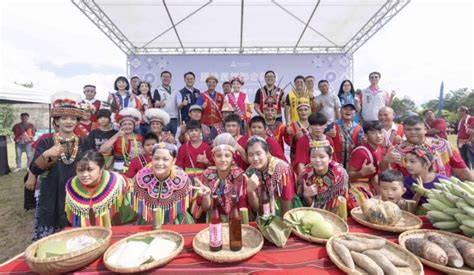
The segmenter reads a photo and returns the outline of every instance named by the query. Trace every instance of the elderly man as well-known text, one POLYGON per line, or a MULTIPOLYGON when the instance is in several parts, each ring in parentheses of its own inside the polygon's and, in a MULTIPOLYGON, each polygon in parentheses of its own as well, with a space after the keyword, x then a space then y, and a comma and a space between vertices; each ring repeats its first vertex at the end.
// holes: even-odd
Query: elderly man
POLYGON ((447 126, 446 121, 442 118, 436 118, 434 113, 432 109, 428 109, 424 111, 423 110, 423 115, 427 132, 426 136, 429 137, 448 139, 447 132, 447 126))
POLYGON ((405 138, 403 130, 403 125, 393 122, 395 113, 391 107, 382 107, 378 113, 378 120, 382 126, 382 131, 384 135, 384 140, 382 144, 382 149, 384 155, 394 146, 401 143, 405 138))
POLYGON ((434 138, 426 137, 426 130, 424 122, 420 116, 410 116, 404 120, 404 130, 407 140, 396 146, 394 148, 391 152, 384 157, 384 162, 388 161, 397 169, 401 171, 406 177, 409 173, 404 166, 402 160, 407 152, 409 152, 416 146, 423 146, 429 149, 434 154, 435 158, 433 162, 433 170, 437 173, 450 177, 453 175, 462 180, 474 181, 474 174, 469 170, 459 154, 457 150, 455 150, 447 140, 434 138))

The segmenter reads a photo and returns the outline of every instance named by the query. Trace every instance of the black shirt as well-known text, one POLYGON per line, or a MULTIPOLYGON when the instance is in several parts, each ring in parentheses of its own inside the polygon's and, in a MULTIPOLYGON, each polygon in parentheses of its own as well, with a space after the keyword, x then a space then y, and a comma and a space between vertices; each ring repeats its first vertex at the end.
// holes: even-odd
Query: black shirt
POLYGON ((100 147, 104 143, 117 133, 118 131, 114 129, 112 129, 108 131, 103 131, 99 128, 98 128, 91 131, 88 136, 89 140, 93 147, 94 148, 99 151, 100 147))

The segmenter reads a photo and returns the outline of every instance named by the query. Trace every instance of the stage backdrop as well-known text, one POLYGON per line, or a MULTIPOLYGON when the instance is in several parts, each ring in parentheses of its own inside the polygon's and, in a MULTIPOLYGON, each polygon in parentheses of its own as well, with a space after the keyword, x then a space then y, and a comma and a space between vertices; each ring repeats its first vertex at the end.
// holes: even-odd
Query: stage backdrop
POLYGON ((234 76, 239 75, 245 79, 245 85, 241 88, 248 93, 252 103, 256 91, 260 86, 259 81, 264 86, 264 73, 268 70, 275 70, 277 77, 276 84, 280 83, 281 89, 286 86, 285 93, 289 92, 292 86, 287 83, 293 83, 294 76, 301 75, 306 76, 311 75, 315 77, 316 85, 319 80, 324 79, 329 81, 332 92, 337 92, 342 80, 351 79, 351 62, 352 56, 339 54, 284 54, 280 55, 138 55, 128 56, 130 76, 136 75, 152 84, 153 89, 160 84, 160 73, 165 70, 170 71, 173 77, 171 86, 180 90, 184 85, 183 74, 191 70, 196 76, 196 87, 202 91, 206 89, 204 80, 211 74, 219 78, 218 91, 222 91, 221 84, 234 76))

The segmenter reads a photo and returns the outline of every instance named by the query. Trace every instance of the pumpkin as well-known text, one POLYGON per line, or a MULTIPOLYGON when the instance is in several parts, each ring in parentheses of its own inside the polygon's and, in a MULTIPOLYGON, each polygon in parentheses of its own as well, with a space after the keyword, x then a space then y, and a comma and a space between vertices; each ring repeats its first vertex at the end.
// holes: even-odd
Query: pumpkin
POLYGON ((379 199, 373 199, 373 198, 364 201, 361 206, 362 207, 362 211, 369 221, 376 224, 392 226, 394 225, 401 219, 402 213, 400 209, 396 204, 389 201, 383 201, 379 199))

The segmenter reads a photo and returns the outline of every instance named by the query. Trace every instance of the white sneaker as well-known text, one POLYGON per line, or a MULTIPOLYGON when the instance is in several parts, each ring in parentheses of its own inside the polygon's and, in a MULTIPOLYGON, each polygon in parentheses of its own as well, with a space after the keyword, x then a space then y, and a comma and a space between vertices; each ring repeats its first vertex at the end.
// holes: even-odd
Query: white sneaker
POLYGON ((13 171, 16 173, 21 171, 21 168, 17 168, 13 171))

